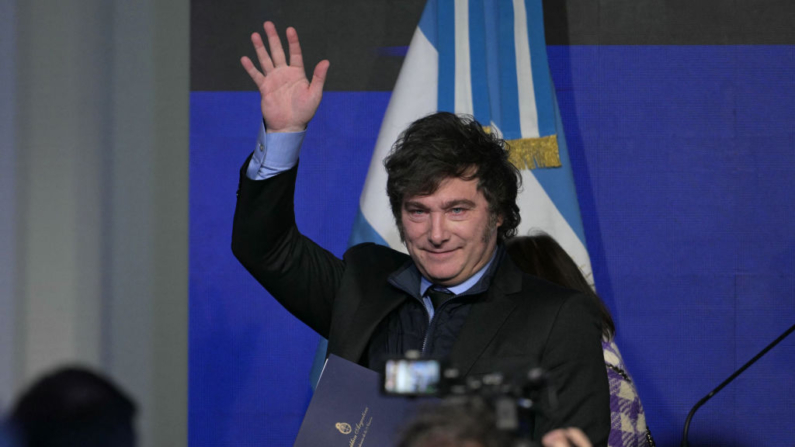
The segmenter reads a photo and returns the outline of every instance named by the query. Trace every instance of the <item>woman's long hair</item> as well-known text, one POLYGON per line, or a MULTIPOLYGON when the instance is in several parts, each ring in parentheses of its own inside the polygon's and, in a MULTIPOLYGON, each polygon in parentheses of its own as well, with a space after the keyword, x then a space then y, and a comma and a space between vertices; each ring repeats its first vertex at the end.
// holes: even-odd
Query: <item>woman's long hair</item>
POLYGON ((581 292, 592 298, 599 308, 602 321, 602 334, 605 339, 612 339, 615 333, 615 326, 610 312, 583 275, 580 269, 573 260, 557 242, 554 238, 544 233, 538 233, 530 236, 519 236, 511 238, 506 241, 506 248, 513 261, 525 272, 539 277, 567 288, 581 292))

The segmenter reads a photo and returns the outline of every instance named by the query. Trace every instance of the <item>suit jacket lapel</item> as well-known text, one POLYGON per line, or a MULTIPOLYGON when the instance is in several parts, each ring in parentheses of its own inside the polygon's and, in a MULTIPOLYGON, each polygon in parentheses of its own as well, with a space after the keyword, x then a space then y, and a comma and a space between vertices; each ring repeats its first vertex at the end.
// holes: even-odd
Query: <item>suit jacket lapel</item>
POLYGON ((474 303, 457 339, 450 355, 451 364, 458 368, 463 375, 467 374, 501 327, 506 319, 517 306, 516 296, 512 296, 521 290, 521 271, 506 255, 493 279, 484 299, 474 303))
POLYGON ((354 362, 358 362, 361 358, 373 333, 380 322, 406 299, 408 298, 406 294, 388 284, 384 284, 383 289, 362 298, 348 328, 341 328, 344 332, 342 336, 338 338, 339 342, 335 343, 336 349, 330 345, 330 351, 354 362))

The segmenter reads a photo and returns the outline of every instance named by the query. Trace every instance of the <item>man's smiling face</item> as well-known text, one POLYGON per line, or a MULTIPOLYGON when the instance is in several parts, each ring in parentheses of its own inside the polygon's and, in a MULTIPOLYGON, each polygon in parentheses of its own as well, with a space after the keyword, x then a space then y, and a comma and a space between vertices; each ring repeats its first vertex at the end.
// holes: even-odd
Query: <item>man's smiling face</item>
POLYGON ((477 188, 477 179, 465 180, 459 178, 448 178, 441 182, 436 191, 429 195, 408 197, 403 200, 401 218, 403 237, 409 253, 421 274, 434 283, 445 286, 454 286, 467 280, 484 266, 490 259, 496 246, 497 236, 497 228, 503 223, 500 217, 492 217, 486 198, 477 188))

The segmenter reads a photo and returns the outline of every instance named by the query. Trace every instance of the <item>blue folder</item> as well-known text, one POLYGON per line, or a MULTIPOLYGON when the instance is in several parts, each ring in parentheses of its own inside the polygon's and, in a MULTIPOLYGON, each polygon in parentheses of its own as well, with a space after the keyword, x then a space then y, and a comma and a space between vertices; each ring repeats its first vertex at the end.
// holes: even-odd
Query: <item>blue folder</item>
POLYGON ((380 374, 332 354, 327 360, 315 392, 306 413, 293 447, 390 447, 398 441, 400 430, 410 419, 419 406, 439 402, 434 398, 411 398, 385 395, 381 391, 383 377, 380 374))

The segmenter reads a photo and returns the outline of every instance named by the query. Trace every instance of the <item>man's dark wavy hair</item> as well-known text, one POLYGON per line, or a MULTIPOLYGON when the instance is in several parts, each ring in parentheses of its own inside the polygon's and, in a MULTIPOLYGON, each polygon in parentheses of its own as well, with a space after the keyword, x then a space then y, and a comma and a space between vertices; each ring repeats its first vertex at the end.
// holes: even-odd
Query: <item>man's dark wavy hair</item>
POLYGON ((401 134, 384 163, 388 175, 387 192, 394 217, 402 237, 403 233, 401 216, 404 198, 434 194, 443 180, 450 178, 460 178, 464 180, 478 179, 478 190, 482 192, 489 205, 489 210, 495 220, 499 216, 504 220, 498 230, 498 240, 502 242, 515 234, 520 221, 520 215, 516 200, 521 181, 520 172, 509 160, 505 141, 492 134, 487 133, 472 116, 438 112, 415 121, 401 134))

